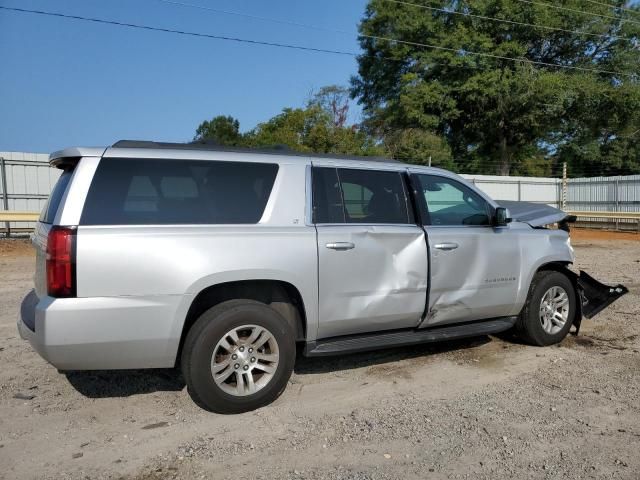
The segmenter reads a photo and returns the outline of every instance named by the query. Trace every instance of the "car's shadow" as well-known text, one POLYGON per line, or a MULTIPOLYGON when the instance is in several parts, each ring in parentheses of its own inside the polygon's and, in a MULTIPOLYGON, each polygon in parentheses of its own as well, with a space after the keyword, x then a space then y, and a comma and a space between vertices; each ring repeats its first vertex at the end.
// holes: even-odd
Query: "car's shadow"
MULTIPOLYGON (((171 369, 121 370, 87 371, 70 371, 64 373, 70 384, 81 394, 90 398, 125 397, 162 391, 179 391, 186 387, 179 368, 171 369)), ((395 362, 403 360, 464 350, 480 346, 492 341, 487 335, 469 339, 418 345, 327 357, 308 358, 298 354, 294 370, 296 375, 310 375, 349 370, 395 362)))
POLYGON ((460 351, 481 346, 492 341, 489 336, 480 336, 468 339, 421 344, 404 347, 398 347, 366 352, 325 357, 304 357, 299 353, 294 370, 297 375, 320 374, 338 371, 342 371, 390 363, 413 358, 431 356, 453 351, 460 351))
POLYGON ((185 384, 179 369, 145 369, 143 370, 111 370, 89 371, 74 371, 64 372, 68 381, 78 392, 87 397, 93 398, 126 397, 139 394, 151 393, 161 391, 179 391, 183 389, 185 384))

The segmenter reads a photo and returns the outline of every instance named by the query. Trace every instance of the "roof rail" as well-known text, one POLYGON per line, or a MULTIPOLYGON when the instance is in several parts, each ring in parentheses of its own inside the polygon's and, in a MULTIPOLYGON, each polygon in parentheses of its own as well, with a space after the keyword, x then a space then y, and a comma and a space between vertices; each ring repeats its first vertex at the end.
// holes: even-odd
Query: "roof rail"
POLYGON ((166 149, 189 150, 197 150, 244 153, 254 153, 319 158, 329 158, 342 160, 365 161, 372 161, 392 163, 403 163, 396 160, 379 157, 341 155, 329 153, 322 153, 300 152, 291 149, 285 145, 276 145, 268 147, 253 148, 243 147, 235 147, 217 144, 208 140, 200 140, 188 143, 178 143, 162 142, 139 140, 120 140, 112 145, 112 148, 123 148, 166 149))

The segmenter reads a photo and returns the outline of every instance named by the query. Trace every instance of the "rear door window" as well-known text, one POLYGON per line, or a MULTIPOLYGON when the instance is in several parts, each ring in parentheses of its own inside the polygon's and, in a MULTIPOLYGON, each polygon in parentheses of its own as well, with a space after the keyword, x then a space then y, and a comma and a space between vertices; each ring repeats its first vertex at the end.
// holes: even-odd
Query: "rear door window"
POLYGON ((406 194, 402 177, 399 172, 352 169, 337 169, 342 191, 345 209, 346 223, 385 224, 405 224, 410 223, 406 194))
POLYGON ((73 168, 69 167, 63 171, 53 189, 46 204, 38 220, 43 223, 52 224, 59 208, 62 200, 69 185, 73 172, 73 168))
POLYGON ((313 172, 313 222, 322 224, 329 223, 345 223, 345 217, 339 181, 337 176, 337 172, 335 168, 330 168, 314 167, 313 172))
POLYGON ((413 223, 413 217, 407 201, 408 197, 401 172, 341 168, 313 167, 313 201, 314 223, 320 224, 327 223, 334 224, 339 223, 382 224, 402 224, 413 223))
POLYGON ((176 160, 102 158, 87 196, 80 223, 84 225, 179 224, 256 224, 262 216, 274 184, 278 169, 277 164, 235 162, 176 160))

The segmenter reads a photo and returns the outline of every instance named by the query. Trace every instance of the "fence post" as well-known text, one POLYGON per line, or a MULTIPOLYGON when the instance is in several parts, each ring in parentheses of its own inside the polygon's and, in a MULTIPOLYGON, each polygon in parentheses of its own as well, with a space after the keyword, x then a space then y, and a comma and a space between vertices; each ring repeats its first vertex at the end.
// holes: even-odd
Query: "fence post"
MULTIPOLYGON (((3 208, 5 211, 9 211, 8 200, 8 196, 6 174, 6 167, 5 158, 0 157, 0 173, 3 195, 3 208)), ((10 222, 5 222, 6 230, 6 237, 10 237, 10 222)))
POLYGON ((521 180, 518 180, 517 183, 517 193, 518 201, 520 201, 522 200, 521 189, 521 180))
MULTIPOLYGON (((618 212, 620 211, 619 198, 619 179, 617 178, 616 177, 614 189, 615 187, 615 211, 618 212)), ((615 220, 615 229, 619 231, 619 220, 617 217, 615 220)))
POLYGON ((567 195, 568 186, 567 175, 567 163, 563 161, 562 179, 561 202, 561 209, 566 211, 567 195))

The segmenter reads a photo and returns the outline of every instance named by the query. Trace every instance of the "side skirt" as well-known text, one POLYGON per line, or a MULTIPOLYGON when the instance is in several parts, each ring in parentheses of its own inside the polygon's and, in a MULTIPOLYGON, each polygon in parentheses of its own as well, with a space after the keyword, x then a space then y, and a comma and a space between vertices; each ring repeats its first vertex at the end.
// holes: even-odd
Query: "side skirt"
POLYGON ((349 353, 353 353, 386 348, 459 339, 499 333, 505 331, 513 327, 517 320, 518 316, 512 316, 478 321, 461 324, 424 329, 406 329, 336 337, 309 342, 305 345, 304 355, 308 357, 327 356, 349 353))

